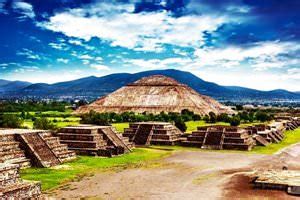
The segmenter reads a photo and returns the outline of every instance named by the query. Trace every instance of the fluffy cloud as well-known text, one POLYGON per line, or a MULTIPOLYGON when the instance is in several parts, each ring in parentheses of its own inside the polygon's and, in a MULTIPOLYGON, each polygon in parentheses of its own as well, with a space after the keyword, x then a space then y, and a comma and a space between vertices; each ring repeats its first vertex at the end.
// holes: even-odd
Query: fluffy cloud
POLYGON ((125 60, 125 63, 128 63, 136 66, 143 70, 155 69, 172 68, 188 66, 192 65, 195 62, 191 59, 189 58, 173 57, 175 58, 157 59, 151 59, 147 60, 141 59, 131 59, 125 60))
POLYGON ((272 68, 280 68, 285 66, 289 66, 293 65, 300 64, 300 59, 290 59, 288 55, 296 53, 300 49, 300 45, 298 43, 273 41, 274 42, 262 42, 256 43, 248 47, 243 47, 231 46, 224 48, 207 48, 197 49, 194 54, 198 59, 200 66, 217 66, 230 68, 231 67, 239 66, 245 63, 247 63, 252 66, 256 70, 264 70, 272 68))
POLYGON ((134 7, 130 4, 120 4, 117 6, 105 3, 100 3, 82 8, 70 9, 66 11, 58 13, 48 19, 50 21, 37 24, 44 28, 57 32, 61 32, 70 37, 74 37, 83 39, 87 41, 94 37, 110 42, 112 46, 119 46, 142 51, 161 51, 163 44, 171 44, 184 47, 187 46, 198 47, 204 44, 204 32, 210 32, 214 31, 228 20, 226 17, 205 15, 189 15, 176 18, 166 11, 134 13, 134 7))
POLYGON ((57 61, 58 62, 66 64, 70 61, 68 59, 60 58, 58 58, 57 61))
POLYGON ((90 67, 99 71, 109 71, 110 69, 108 66, 99 64, 92 64, 90 67))
POLYGON ((12 3, 12 7, 14 10, 15 11, 23 15, 22 19, 23 18, 34 18, 35 16, 35 14, 33 10, 33 6, 31 4, 24 2, 20 1, 16 1, 12 3))

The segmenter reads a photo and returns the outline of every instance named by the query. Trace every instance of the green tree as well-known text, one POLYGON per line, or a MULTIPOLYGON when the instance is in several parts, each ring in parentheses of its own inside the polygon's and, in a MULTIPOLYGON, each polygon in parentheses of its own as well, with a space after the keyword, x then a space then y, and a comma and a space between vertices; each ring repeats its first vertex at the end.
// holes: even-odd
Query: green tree
POLYGON ((33 125, 34 129, 50 130, 52 130, 56 129, 56 127, 51 121, 44 117, 40 118, 36 118, 36 120, 35 120, 33 125))
POLYGON ((4 114, 0 115, 0 127, 5 128, 21 128, 23 124, 23 119, 18 116, 19 115, 11 114, 4 114))
POLYGON ((216 123, 217 121, 217 117, 215 113, 213 112, 209 112, 209 122, 212 123, 216 123))
POLYGON ((232 126, 236 126, 240 125, 240 118, 237 116, 233 116, 230 120, 230 125, 232 126))
POLYGON ((185 132, 187 129, 187 127, 185 123, 182 118, 177 118, 175 121, 175 126, 180 130, 183 132, 185 132))

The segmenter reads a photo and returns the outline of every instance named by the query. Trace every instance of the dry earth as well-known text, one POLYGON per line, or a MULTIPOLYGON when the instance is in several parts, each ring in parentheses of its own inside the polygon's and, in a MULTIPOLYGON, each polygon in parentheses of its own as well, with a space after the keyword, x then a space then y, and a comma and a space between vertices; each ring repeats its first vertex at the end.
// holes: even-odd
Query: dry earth
POLYGON ((178 152, 159 162, 162 164, 157 167, 149 167, 134 169, 129 169, 117 172, 111 172, 95 174, 94 176, 85 178, 79 182, 70 183, 65 189, 58 189, 50 195, 55 198, 80 199, 147 199, 210 199, 296 199, 282 191, 253 190, 249 183, 252 179, 248 177, 255 171, 266 167, 275 168, 281 168, 283 164, 293 160, 293 169, 300 169, 295 163, 299 162, 300 149, 300 145, 295 145, 276 155, 271 156, 265 155, 255 155, 253 154, 189 151, 178 152))

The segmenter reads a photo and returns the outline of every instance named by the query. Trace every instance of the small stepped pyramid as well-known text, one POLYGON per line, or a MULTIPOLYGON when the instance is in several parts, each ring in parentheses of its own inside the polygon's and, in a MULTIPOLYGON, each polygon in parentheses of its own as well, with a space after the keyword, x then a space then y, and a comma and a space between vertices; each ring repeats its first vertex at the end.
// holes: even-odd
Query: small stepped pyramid
POLYGON ((104 127, 99 129, 98 128, 98 133, 102 133, 103 135, 104 140, 108 141, 108 145, 112 146, 118 149, 118 154, 127 153, 131 151, 130 147, 122 140, 125 138, 120 138, 116 132, 116 131, 111 128, 113 127, 104 127))
POLYGON ((48 145, 52 151, 61 163, 67 162, 72 160, 76 159, 76 155, 74 151, 70 151, 68 148, 68 145, 64 144, 61 144, 59 138, 54 136, 51 132, 42 132, 44 133, 40 133, 40 135, 48 145))
POLYGON ((225 134, 223 145, 223 149, 227 149, 244 150, 251 150, 255 145, 255 141, 246 129, 244 129, 236 127, 225 126, 224 129, 224 136, 225 134))
POLYGON ((21 168, 26 168, 31 166, 30 161, 30 160, 26 158, 24 151, 20 149, 20 143, 15 140, 15 135, 13 134, 8 134, 2 133, 4 134, 0 134, 0 163, 15 164, 16 164, 21 168))
POLYGON ((60 129, 57 135, 60 139, 62 143, 67 145, 69 150, 73 150, 80 154, 110 157, 121 154, 126 153, 130 151, 130 146, 127 146, 126 139, 120 138, 114 130, 109 126, 80 125, 81 126, 67 127, 60 129))
POLYGON ((236 127, 224 126, 207 126, 205 127, 198 127, 196 131, 192 132, 192 134, 187 135, 186 139, 181 142, 181 145, 185 146, 189 146, 205 148, 210 149, 226 149, 247 150, 251 150, 255 143, 251 136, 247 130, 236 127))
POLYGON ((222 149, 223 147, 224 139, 225 135, 224 133, 225 129, 224 128, 216 127, 211 127, 206 133, 203 143, 202 148, 207 149, 222 149))
POLYGON ((40 183, 36 182, 34 182, 24 181, 19 178, 19 169, 18 165, 12 164, 6 164, 0 163, 0 199, 39 199, 39 198, 41 194, 41 188, 40 183))
POLYGON ((153 133, 153 125, 151 124, 140 124, 138 127, 138 128, 133 139, 134 144, 139 145, 150 145, 150 140, 153 133))
POLYGON ((32 133, 27 133, 18 135, 18 139, 21 143, 22 148, 26 150, 24 151, 31 157, 33 162, 34 162, 34 165, 41 167, 49 167, 54 166, 60 164, 60 162, 54 153, 43 139, 39 134, 39 133, 34 132, 32 133))
POLYGON ((284 134, 283 133, 280 129, 272 128, 269 126, 263 124, 261 125, 250 126, 246 128, 253 136, 258 135, 262 137, 269 143, 274 143, 272 142, 278 143, 284 138, 284 134))
POLYGON ((61 143, 65 144, 67 145, 69 150, 72 150, 79 154, 88 155, 96 155, 103 154, 103 151, 105 151, 107 146, 107 142, 103 140, 103 135, 99 134, 98 133, 98 128, 95 126, 78 126, 76 127, 67 127, 60 129, 58 133, 56 134, 60 139, 61 143))
POLYGON ((179 129, 170 123, 162 122, 140 122, 136 123, 130 123, 129 128, 126 128, 124 133, 123 134, 124 137, 128 137, 130 141, 136 143, 134 144, 143 145, 147 144, 168 145, 174 145, 178 143, 181 139, 180 138, 183 134, 179 129))

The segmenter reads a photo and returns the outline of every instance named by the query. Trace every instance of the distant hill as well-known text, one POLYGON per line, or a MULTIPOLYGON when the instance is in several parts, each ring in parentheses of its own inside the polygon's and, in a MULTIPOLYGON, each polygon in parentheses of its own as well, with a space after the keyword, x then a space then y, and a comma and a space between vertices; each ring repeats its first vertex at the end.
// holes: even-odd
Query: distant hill
POLYGON ((158 75, 158 74, 171 77, 180 82, 188 85, 199 93, 223 100, 239 100, 243 99, 262 100, 300 100, 300 93, 291 92, 284 90, 263 91, 247 88, 235 86, 222 86, 212 82, 205 81, 189 72, 180 71, 178 70, 169 69, 167 70, 155 70, 142 72, 133 74, 123 73, 113 74, 101 77, 97 77, 93 76, 71 81, 49 84, 42 83, 32 84, 24 82, 12 82, 2 85, 5 80, 0 80, 0 92, 6 97, 25 97, 23 96, 46 98, 55 98, 66 97, 75 98, 86 97, 94 99, 112 92, 145 76, 158 75))
POLYGON ((2 93, 6 94, 12 92, 21 90, 32 84, 32 83, 20 81, 9 81, 1 79, 0 80, 0 94, 2 93))

